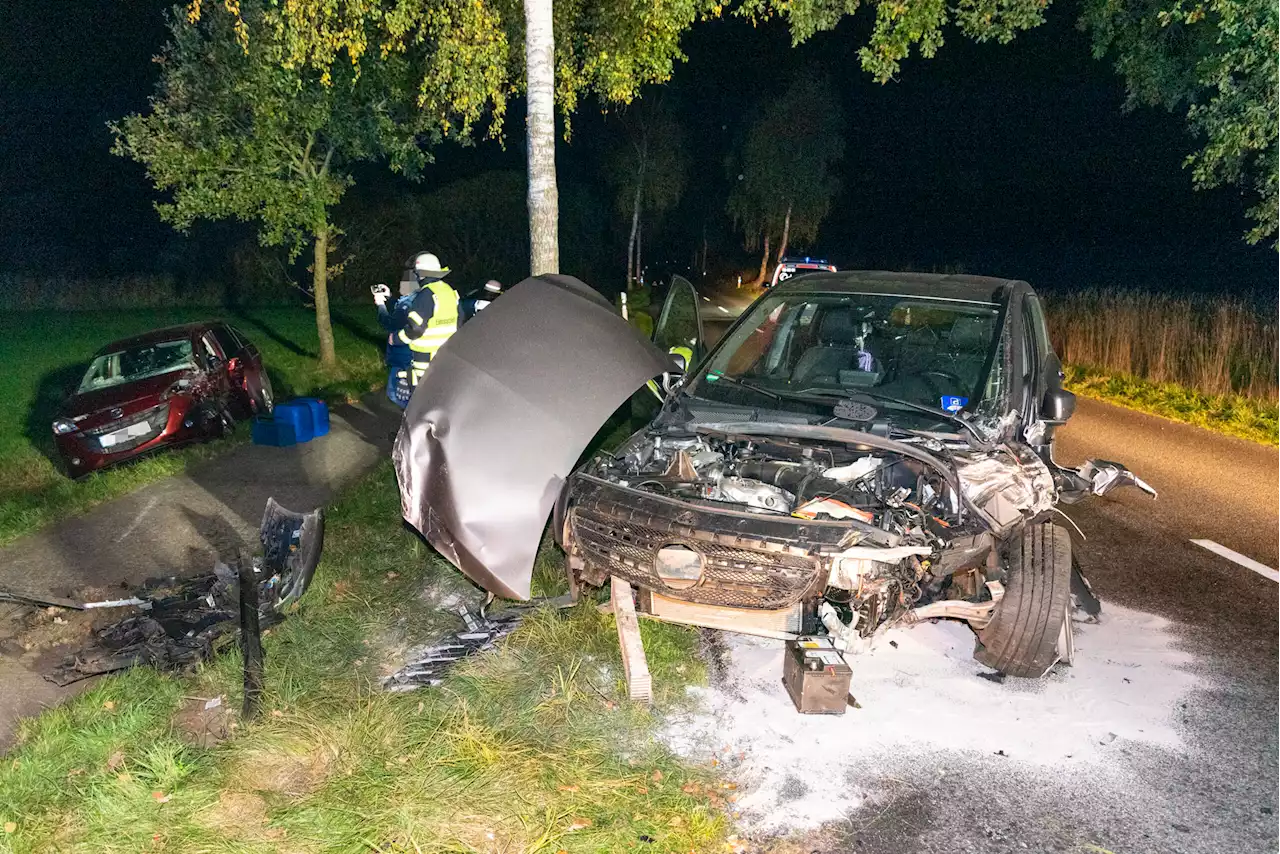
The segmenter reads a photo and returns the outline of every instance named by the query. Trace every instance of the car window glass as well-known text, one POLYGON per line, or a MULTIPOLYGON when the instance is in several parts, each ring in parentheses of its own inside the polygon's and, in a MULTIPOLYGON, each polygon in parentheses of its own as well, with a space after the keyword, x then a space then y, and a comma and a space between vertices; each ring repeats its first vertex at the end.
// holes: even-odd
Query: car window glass
POLYGON ((144 379, 153 376, 194 367, 192 342, 186 339, 138 345, 124 350, 101 354, 92 361, 79 387, 80 392, 94 391, 144 379))
POLYGON ((206 357, 206 361, 211 363, 212 360, 225 361, 226 359, 221 348, 210 333, 205 333, 201 339, 204 352, 206 357))
POLYGON ((665 352, 674 347, 687 347, 694 351, 695 360, 700 354, 701 337, 696 293, 690 283, 678 275, 673 281, 654 334, 654 343, 665 352))
POLYGON ((250 339, 237 327, 229 326, 227 327, 234 337, 237 342, 239 349, 246 349, 252 346, 250 339))
POLYGON ((1042 356, 1046 356, 1053 351, 1045 312, 1041 301, 1036 295, 1028 295, 1026 302, 1037 340, 1037 350, 1042 356))
POLYGON ((711 357, 698 392, 727 398, 743 396, 742 386, 716 382, 716 373, 745 380, 769 391, 841 396, 866 390, 929 406, 977 406, 983 401, 968 398, 1001 388, 1002 359, 990 360, 999 330, 999 307, 988 303, 938 300, 925 297, 878 294, 801 293, 768 296, 758 302, 711 357))
POLYGON ((224 355, 233 355, 241 349, 239 344, 228 327, 219 325, 212 328, 213 334, 224 355))

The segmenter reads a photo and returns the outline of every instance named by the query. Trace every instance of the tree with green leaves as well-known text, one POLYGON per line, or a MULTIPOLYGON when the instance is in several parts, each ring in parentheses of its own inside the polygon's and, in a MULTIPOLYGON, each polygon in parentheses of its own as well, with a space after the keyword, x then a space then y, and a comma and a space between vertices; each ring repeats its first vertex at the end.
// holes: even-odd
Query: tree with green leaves
POLYGON ((288 64, 285 46, 264 23, 270 0, 245 0, 232 11, 215 7, 197 16, 173 14, 170 20, 171 40, 159 58, 161 77, 147 113, 130 115, 111 127, 116 139, 114 152, 144 164, 152 181, 169 199, 157 206, 162 218, 185 231, 198 219, 235 219, 258 222, 261 243, 286 246, 292 260, 310 244, 313 253, 312 278, 321 363, 332 366, 336 356, 328 306, 329 252, 339 232, 329 213, 351 184, 350 162, 387 157, 396 169, 412 170, 422 166, 432 134, 423 132, 411 97, 402 92, 407 71, 402 56, 366 63, 357 75, 347 63, 323 69, 288 64))
MULTIPOLYGON (((949 25, 956 25, 962 34, 978 42, 994 41, 1008 44, 1019 32, 1042 24, 1049 0, 936 0, 875 0, 875 17, 867 43, 858 53, 862 68, 881 83, 892 80, 899 72, 901 61, 909 57, 914 46, 924 58, 932 58, 945 41, 944 30, 949 25)), ((744 0, 735 13, 758 23, 775 18, 784 20, 790 29, 793 45, 798 45, 820 32, 832 30, 847 16, 853 15, 862 5, 859 0, 744 0)))
POLYGON ((731 161, 731 173, 736 179, 728 200, 728 210, 736 226, 742 230, 749 249, 763 244, 759 281, 767 278, 772 246, 779 261, 785 254, 791 241, 808 242, 814 240, 840 185, 835 170, 844 152, 844 125, 841 107, 829 80, 812 69, 798 76, 781 98, 768 98, 761 105, 736 158, 731 161))
POLYGON ((606 178, 615 190, 617 211, 630 220, 626 280, 628 287, 640 277, 639 243, 643 219, 646 214, 657 217, 676 205, 683 194, 688 166, 688 157, 682 128, 659 96, 632 104, 617 113, 617 123, 621 132, 613 150, 606 158, 606 178))
MULTIPOLYGON (((328 70, 343 62, 360 70, 371 57, 409 55, 418 78, 416 101, 424 121, 446 137, 467 140, 487 121, 487 136, 501 136, 509 98, 522 92, 528 96, 529 199, 531 268, 536 272, 558 272, 557 197, 554 173, 554 117, 547 111, 554 102, 569 133, 569 118, 584 96, 593 95, 608 103, 630 103, 643 85, 667 81, 675 62, 683 59, 678 39, 695 20, 720 13, 719 0, 671 0, 638 6, 626 0, 577 0, 553 4, 548 0, 279 0, 268 20, 284 47, 283 64, 328 70), (548 66, 554 67, 553 100, 548 100, 548 66)), ((255 28, 250 27, 247 36, 252 43, 255 28)))
POLYGON ((1278 207, 1277 141, 1280 118, 1277 94, 1277 58, 1280 53, 1280 17, 1274 0, 1088 0, 1082 22, 1092 33, 1095 56, 1112 56, 1127 85, 1129 109, 1142 104, 1163 106, 1170 110, 1186 110, 1189 127, 1205 144, 1186 159, 1197 188, 1237 185, 1248 188, 1259 199, 1248 212, 1256 224, 1245 237, 1255 243, 1277 234, 1278 207))
MULTIPOLYGON (((487 118, 487 135, 500 137, 510 96, 527 93, 531 268, 545 273, 558 266, 554 156, 547 106, 547 55, 554 56, 554 99, 568 134, 571 116, 582 98, 592 94, 605 103, 629 104, 646 84, 666 82, 675 62, 685 59, 678 41, 693 22, 725 13, 724 0, 670 0, 638 5, 627 0, 359 0, 277 0, 267 18, 284 48, 284 64, 291 68, 304 65, 327 72, 341 61, 360 69, 366 57, 411 54, 418 79, 417 102, 425 120, 447 137, 468 139, 487 118), (552 28, 544 26, 550 5, 552 28)), ((872 34, 861 54, 862 66, 882 82, 891 78, 914 45, 923 56, 932 56, 943 41, 942 29, 952 21, 972 39, 1008 41, 1018 31, 1041 23, 1048 0, 958 0, 953 7, 939 0, 878 0, 872 34)), ((797 45, 857 10, 858 0, 744 0, 735 12, 757 22, 779 17, 788 24, 797 45)), ((199 17, 202 0, 187 0, 192 13, 199 17)), ((222 0, 223 5, 234 8, 236 0, 222 0)))

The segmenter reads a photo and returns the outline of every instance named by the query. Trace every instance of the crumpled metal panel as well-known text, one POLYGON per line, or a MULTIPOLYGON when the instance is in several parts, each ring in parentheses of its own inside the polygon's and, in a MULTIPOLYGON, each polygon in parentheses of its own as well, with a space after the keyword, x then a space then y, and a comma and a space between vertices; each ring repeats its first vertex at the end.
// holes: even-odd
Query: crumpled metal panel
POLYGON ((569 276, 549 275, 524 280, 459 329, 436 355, 408 405, 394 448, 404 518, 470 579, 499 597, 528 599, 534 558, 549 514, 569 473, 600 426, 633 393, 649 379, 673 368, 671 361, 615 312, 605 299, 582 282, 569 276))
POLYGON ((959 465, 957 469, 961 489, 972 505, 983 510, 994 524, 994 531, 1003 532, 1024 518, 1031 518, 1053 508, 1057 499, 1056 487, 1051 473, 1046 465, 1029 449, 1022 446, 1009 446, 1008 454, 994 455, 959 465))

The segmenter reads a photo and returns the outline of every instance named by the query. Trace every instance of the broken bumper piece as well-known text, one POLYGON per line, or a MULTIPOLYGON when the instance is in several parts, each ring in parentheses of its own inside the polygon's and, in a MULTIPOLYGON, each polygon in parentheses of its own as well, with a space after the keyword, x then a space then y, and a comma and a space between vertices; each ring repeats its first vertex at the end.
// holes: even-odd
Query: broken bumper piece
MULTIPOLYGON (((147 582, 134 598, 109 605, 134 605, 140 612, 97 630, 88 646, 56 666, 45 678, 61 686, 102 674, 142 665, 168 671, 180 671, 210 657, 235 635, 239 616, 238 580, 236 570, 218 562, 211 573, 184 579, 172 578, 147 582)), ((259 581, 260 621, 264 627, 281 621, 286 607, 300 598, 310 584, 323 549, 324 516, 320 509, 302 515, 288 510, 269 498, 260 529, 263 555, 251 559, 259 581)), ((78 608, 92 607, 100 603, 88 603, 78 608)))

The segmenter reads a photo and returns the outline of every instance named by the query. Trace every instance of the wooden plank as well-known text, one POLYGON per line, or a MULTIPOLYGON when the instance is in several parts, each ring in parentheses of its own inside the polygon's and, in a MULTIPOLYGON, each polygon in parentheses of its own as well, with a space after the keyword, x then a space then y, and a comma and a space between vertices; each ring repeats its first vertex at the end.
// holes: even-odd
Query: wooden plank
POLYGON ((625 580, 615 576, 611 580, 611 603, 613 607, 628 690, 628 698, 649 704, 652 700, 652 684, 633 601, 631 585, 625 580))
POLYGON ((800 605, 777 610, 752 610, 691 603, 652 593, 646 615, 662 621, 710 628, 763 637, 790 640, 795 638, 800 628, 800 605))

